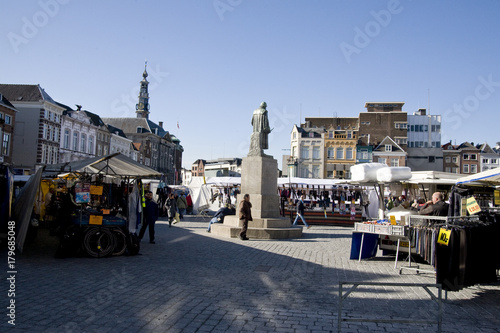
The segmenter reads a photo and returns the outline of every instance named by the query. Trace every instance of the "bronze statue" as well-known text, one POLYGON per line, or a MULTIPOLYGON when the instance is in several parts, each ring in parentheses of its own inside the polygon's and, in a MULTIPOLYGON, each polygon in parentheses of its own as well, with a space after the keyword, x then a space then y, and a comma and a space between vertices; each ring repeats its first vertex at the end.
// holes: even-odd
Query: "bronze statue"
POLYGON ((253 132, 251 136, 250 150, 248 156, 266 156, 263 152, 264 149, 269 149, 268 136, 272 129, 270 129, 268 117, 268 111, 266 110, 267 104, 264 102, 262 102, 259 108, 254 111, 252 118, 251 123, 253 127, 253 132))

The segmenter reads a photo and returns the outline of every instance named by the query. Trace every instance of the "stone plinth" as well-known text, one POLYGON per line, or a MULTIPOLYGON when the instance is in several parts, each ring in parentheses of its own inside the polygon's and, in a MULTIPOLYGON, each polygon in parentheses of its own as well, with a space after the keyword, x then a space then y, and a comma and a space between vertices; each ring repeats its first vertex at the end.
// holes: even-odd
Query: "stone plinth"
POLYGON ((249 221, 247 236, 251 239, 277 239, 300 238, 302 235, 302 226, 291 226, 290 218, 281 218, 279 212, 279 199, 277 182, 278 172, 278 165, 276 160, 270 156, 265 155, 263 156, 248 156, 242 159, 242 169, 241 192, 237 199, 237 203, 236 216, 225 216, 223 224, 212 224, 211 231, 212 234, 225 237, 239 237, 240 232, 242 227, 242 223, 239 219, 239 204, 242 199, 244 194, 250 194, 251 209, 253 221, 249 221))
MULTIPOLYGON (((253 218, 253 221, 249 221, 249 225, 247 231, 247 236, 251 239, 279 239, 300 238, 302 235, 302 226, 290 226, 290 218, 266 218, 262 219, 258 218, 253 218)), ((237 238, 241 230, 242 224, 237 216, 225 216, 223 224, 216 223, 212 224, 211 233, 218 236, 237 238)))
POLYGON ((249 193, 252 206, 252 216, 254 219, 265 218, 279 218, 279 196, 277 192, 278 164, 276 160, 270 156, 249 156, 242 159, 241 194, 237 198, 239 203, 243 195, 249 193))

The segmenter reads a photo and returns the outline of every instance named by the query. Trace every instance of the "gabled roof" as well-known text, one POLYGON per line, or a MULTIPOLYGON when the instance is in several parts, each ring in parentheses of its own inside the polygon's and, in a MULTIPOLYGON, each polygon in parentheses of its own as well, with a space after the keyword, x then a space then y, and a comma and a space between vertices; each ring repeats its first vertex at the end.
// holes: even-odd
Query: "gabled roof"
POLYGON ((392 152, 396 152, 400 151, 401 152, 405 152, 393 139, 388 136, 386 136, 381 142, 374 150, 375 151, 381 150, 383 148, 385 152, 385 145, 390 145, 394 148, 392 148, 392 152))
POLYGON ((465 142, 461 144, 458 147, 458 149, 464 149, 477 150, 477 148, 475 146, 468 142, 465 142))
POLYGON ((46 101, 58 105, 39 85, 15 84, 0 84, 0 93, 6 96, 6 97, 11 103, 22 102, 33 102, 46 101))
POLYGON ((148 120, 144 118, 132 118, 101 118, 104 123, 108 125, 111 124, 111 125, 122 129, 124 133, 137 133, 137 128, 142 128, 142 133, 152 133, 149 124, 148 120))
POLYGON ((493 154, 496 152, 486 143, 482 144, 479 144, 475 147, 477 148, 482 152, 480 153, 493 154))
POLYGON ((90 119, 93 125, 100 127, 106 127, 106 125, 102 120, 100 116, 89 111, 84 110, 84 111, 90 119))
POLYGON ((108 124, 107 127, 110 133, 115 134, 121 137, 126 138, 127 138, 125 134, 122 130, 118 128, 108 124))
POLYGON ((3 106, 13 110, 14 111, 18 112, 18 111, 9 101, 5 96, 0 93, 0 105, 4 105, 3 106))

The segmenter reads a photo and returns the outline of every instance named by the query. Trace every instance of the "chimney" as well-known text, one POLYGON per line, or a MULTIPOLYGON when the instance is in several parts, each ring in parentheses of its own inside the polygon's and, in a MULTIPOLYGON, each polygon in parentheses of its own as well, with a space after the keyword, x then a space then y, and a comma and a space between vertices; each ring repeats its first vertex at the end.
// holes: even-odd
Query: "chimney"
POLYGON ((159 127, 163 128, 163 121, 159 121, 159 127))

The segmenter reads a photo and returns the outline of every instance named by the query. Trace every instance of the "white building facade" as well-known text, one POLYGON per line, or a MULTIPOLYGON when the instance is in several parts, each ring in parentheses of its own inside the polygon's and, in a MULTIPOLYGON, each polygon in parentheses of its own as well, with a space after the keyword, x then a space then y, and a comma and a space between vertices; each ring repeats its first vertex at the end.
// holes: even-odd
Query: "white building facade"
POLYGON ((97 130, 96 126, 92 124, 91 120, 84 111, 78 111, 67 109, 62 116, 61 129, 60 152, 60 163, 62 163, 85 159, 96 156, 96 142, 97 130))
POLYGON ((443 171, 443 155, 441 147, 441 115, 426 115, 426 109, 420 109, 412 115, 407 116, 408 120, 407 131, 408 129, 407 140, 407 146, 408 156, 407 165, 414 171, 425 171, 430 170, 439 171, 443 171))

